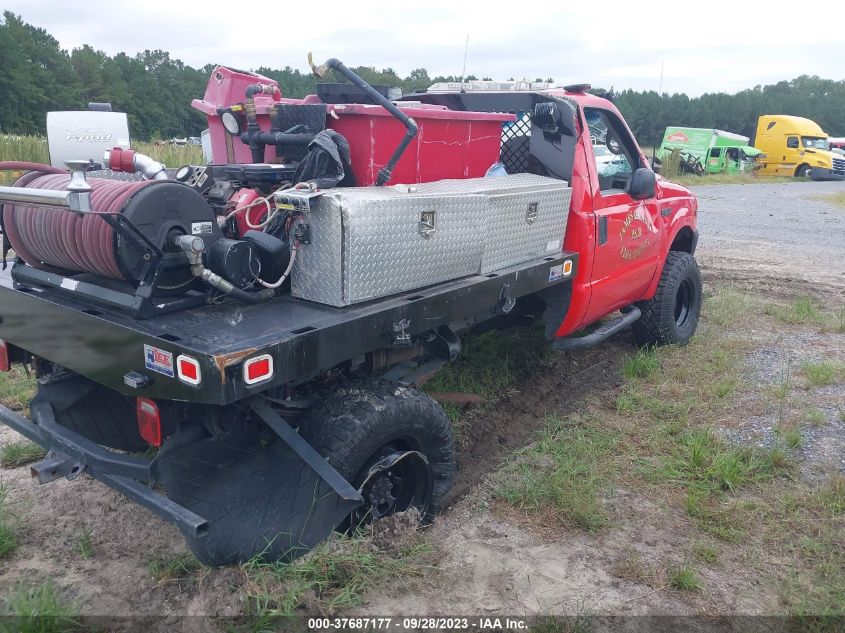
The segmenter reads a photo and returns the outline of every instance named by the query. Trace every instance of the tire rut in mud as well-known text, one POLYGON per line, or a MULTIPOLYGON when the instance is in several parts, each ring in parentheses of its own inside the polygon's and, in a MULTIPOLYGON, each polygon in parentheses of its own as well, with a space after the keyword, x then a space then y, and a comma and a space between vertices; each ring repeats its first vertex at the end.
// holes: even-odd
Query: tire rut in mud
POLYGON ((592 349, 566 353, 557 352, 528 375, 508 394, 480 409, 465 414, 456 440, 458 471, 452 488, 445 498, 444 510, 465 496, 490 472, 502 463, 504 459, 518 449, 530 443, 546 417, 551 414, 565 415, 575 409, 576 404, 588 397, 598 395, 622 383, 621 365, 626 354, 632 354, 635 348, 626 336, 592 349))

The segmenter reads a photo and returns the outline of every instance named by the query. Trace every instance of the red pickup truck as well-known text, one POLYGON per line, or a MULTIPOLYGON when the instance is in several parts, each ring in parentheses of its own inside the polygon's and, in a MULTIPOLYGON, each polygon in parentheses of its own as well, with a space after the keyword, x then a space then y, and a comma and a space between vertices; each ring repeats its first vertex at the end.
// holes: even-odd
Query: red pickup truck
MULTIPOLYGON (((85 172, 85 163, 68 164, 72 173, 36 165, 12 187, 0 187, 5 232, 18 258, 0 278, 0 370, 20 361, 35 368, 39 391, 30 405, 31 419, 0 406, 0 420, 50 450, 32 470, 40 484, 86 472, 180 527, 196 556, 208 564, 228 564, 262 554, 268 558, 295 557, 338 528, 417 506, 427 517, 437 511, 455 476, 455 448, 448 415, 417 387, 461 352, 461 334, 481 324, 505 327, 528 314, 544 320, 552 346, 562 351, 591 346, 630 326, 639 345, 685 344, 696 331, 702 299, 701 277, 695 259, 697 200, 687 189, 654 175, 618 109, 583 86, 544 91, 423 93, 392 103, 334 59, 325 65, 347 76, 359 91, 357 109, 316 97, 283 101, 271 80, 256 76, 241 102, 210 106, 209 117, 221 116, 220 159, 247 150, 253 163, 184 166, 173 177, 150 158, 108 152, 112 169, 136 170, 149 180, 113 180, 113 175, 85 172), (408 206, 377 230, 408 230, 383 238, 354 265, 369 266, 380 257, 387 265, 322 301, 335 270, 329 264, 340 237, 323 217, 353 221, 348 208, 337 216, 319 215, 364 199, 358 228, 372 238, 369 222, 383 222, 397 196, 408 206), (463 261, 475 251, 494 260, 545 221, 560 228, 542 241, 539 254, 485 265, 434 283, 428 276, 445 261, 463 261), (468 121, 496 132, 486 150, 498 155, 503 179, 471 171, 490 164, 458 155, 462 141, 436 137, 471 130, 468 121), (501 216, 481 216, 469 236, 442 255, 406 267, 402 257, 447 243, 454 223, 466 220, 470 203, 492 205, 495 198, 501 216), (435 171, 457 161, 466 181, 386 187, 400 174, 413 179, 426 151, 442 152, 426 165, 435 171), (378 134, 363 142, 342 123, 352 110, 382 125, 396 150, 377 159, 378 134), (270 95, 272 112, 315 117, 321 131, 261 119, 261 99, 270 95), (366 295, 399 269, 427 280, 378 296, 366 295), (301 176, 303 169, 259 162, 273 151, 289 157, 300 150, 299 164, 323 169, 321 179, 301 176), (369 186, 330 188, 350 170, 369 186), (509 222, 498 243, 480 252, 497 222, 509 222), (424 134, 408 113, 428 117, 424 134), (279 176, 301 182, 292 189, 278 186, 279 176), (540 190, 550 203, 531 201, 540 190), (469 202, 449 216, 456 200, 469 202), (244 214, 260 209, 244 227, 244 214), (350 162, 341 132, 352 146, 350 162), (500 200, 520 200, 509 210, 500 200), (371 163, 354 158, 370 151, 371 163)), ((352 284, 349 262, 336 269, 338 282, 352 284)), ((217 91, 226 75, 218 69, 209 85, 217 91)))

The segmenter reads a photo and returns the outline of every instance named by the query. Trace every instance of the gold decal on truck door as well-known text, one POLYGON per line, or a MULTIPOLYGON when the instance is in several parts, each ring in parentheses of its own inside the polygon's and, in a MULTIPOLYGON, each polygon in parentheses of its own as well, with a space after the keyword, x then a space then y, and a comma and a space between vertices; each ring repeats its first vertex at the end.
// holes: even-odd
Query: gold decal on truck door
POLYGON ((640 205, 628 212, 623 222, 619 233, 620 239, 620 253, 622 258, 626 260, 631 260, 635 259, 643 254, 650 244, 650 237, 644 237, 647 228, 649 232, 653 229, 651 219, 643 205, 640 205))

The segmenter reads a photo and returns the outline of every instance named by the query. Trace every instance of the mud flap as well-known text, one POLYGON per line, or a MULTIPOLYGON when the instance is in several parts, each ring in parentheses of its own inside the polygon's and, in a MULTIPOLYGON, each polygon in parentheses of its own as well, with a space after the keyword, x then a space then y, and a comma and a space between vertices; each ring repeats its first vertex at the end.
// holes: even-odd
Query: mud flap
POLYGON ((362 502, 361 495, 342 477, 301 437, 268 407, 264 410, 256 406, 259 417, 276 416, 271 426, 278 436, 276 441, 263 446, 252 434, 233 434, 197 441, 162 452, 157 460, 157 474, 170 499, 205 518, 208 523, 207 531, 200 536, 184 533, 186 540, 197 557, 208 565, 227 565, 245 561, 257 556, 267 560, 290 560, 306 552, 322 540, 362 502))

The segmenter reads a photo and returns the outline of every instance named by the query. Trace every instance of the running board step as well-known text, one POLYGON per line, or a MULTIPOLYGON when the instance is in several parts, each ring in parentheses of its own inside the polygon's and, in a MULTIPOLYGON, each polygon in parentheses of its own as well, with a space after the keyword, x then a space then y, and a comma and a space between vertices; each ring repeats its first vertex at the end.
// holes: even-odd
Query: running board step
POLYGON ((600 343, 622 330, 628 327, 641 317, 641 310, 635 306, 630 306, 624 309, 622 316, 612 319, 594 331, 582 337, 563 337, 557 338, 553 344, 553 348, 560 351, 569 351, 591 347, 600 343))

